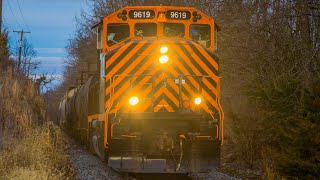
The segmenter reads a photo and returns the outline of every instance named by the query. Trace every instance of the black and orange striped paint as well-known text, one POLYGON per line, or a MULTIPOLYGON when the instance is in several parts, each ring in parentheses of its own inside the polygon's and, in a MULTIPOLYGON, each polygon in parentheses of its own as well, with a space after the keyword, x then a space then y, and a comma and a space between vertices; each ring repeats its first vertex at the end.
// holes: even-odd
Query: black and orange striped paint
MULTIPOLYGON (((219 99, 218 86, 219 82, 218 67, 218 59, 217 55, 196 43, 191 41, 171 40, 138 40, 136 39, 111 52, 107 53, 105 57, 106 63, 106 108, 115 113, 122 112, 156 112, 161 111, 176 112, 181 110, 183 100, 188 100, 192 103, 195 97, 201 96, 204 101, 201 105, 201 108, 208 113, 218 114, 219 110, 218 97, 219 99), (160 64, 159 61, 160 54, 159 49, 165 44, 169 49, 168 53, 169 59, 168 63, 160 64), (129 98, 134 95, 139 97, 140 101, 137 106, 132 107, 128 104, 129 98)), ((196 111, 196 106, 192 105, 192 110, 196 111)))

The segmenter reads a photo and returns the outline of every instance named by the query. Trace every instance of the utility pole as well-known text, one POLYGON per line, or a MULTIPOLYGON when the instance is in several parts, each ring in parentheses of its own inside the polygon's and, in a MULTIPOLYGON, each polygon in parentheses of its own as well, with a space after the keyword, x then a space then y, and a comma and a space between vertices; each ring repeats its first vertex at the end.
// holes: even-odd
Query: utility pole
POLYGON ((15 32, 20 33, 20 40, 19 49, 18 64, 18 73, 20 73, 20 68, 21 60, 22 48, 23 34, 26 33, 32 33, 30 32, 29 32, 21 30, 22 31, 12 31, 15 32))
POLYGON ((0 36, 2 33, 2 0, 0 0, 0 36))
POLYGON ((30 66, 32 63, 30 61, 30 60, 24 64, 28 65, 26 70, 27 76, 28 77, 29 77, 30 71, 30 66))

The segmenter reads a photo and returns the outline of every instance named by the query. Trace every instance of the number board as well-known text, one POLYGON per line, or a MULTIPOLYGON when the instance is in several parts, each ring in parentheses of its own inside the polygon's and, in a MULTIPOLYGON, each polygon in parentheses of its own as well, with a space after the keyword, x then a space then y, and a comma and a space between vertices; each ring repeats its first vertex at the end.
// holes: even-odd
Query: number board
POLYGON ((131 10, 129 13, 129 17, 132 19, 153 19, 155 16, 155 12, 152 10, 131 10))
POLYGON ((172 10, 168 10, 166 13, 166 18, 169 19, 185 20, 189 20, 191 16, 191 13, 188 11, 180 11, 172 10))

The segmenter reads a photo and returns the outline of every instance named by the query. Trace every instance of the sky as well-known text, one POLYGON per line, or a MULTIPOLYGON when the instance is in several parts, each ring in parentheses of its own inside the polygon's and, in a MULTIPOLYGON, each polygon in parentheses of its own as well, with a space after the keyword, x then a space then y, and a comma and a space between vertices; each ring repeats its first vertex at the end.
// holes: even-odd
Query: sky
POLYGON ((37 53, 35 60, 40 62, 40 66, 38 70, 36 70, 35 74, 47 74, 52 75, 60 79, 63 73, 64 61, 67 55, 65 49, 69 39, 72 37, 76 29, 75 17, 79 15, 83 9, 85 11, 89 8, 86 0, 3 0, 3 25, 2 29, 7 29, 9 36, 10 46, 12 50, 17 46, 19 39, 19 34, 12 31, 15 30, 31 31, 31 34, 24 34, 24 36, 33 46, 37 53))

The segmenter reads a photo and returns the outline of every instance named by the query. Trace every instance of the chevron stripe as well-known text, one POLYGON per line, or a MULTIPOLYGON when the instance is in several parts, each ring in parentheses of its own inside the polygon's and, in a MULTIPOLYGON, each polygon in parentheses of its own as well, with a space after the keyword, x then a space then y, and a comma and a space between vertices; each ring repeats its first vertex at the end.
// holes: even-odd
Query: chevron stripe
POLYGON ((188 44, 200 58, 206 65, 207 66, 213 71, 215 75, 218 75, 218 61, 217 63, 216 59, 212 59, 210 55, 199 45, 191 41, 190 40, 188 44))
POLYGON ((191 60, 193 65, 194 64, 201 73, 202 71, 202 75, 206 75, 215 76, 217 77, 217 71, 211 69, 204 63, 203 59, 200 59, 204 57, 202 57, 197 54, 194 50, 196 48, 199 52, 199 48, 198 50, 195 45, 193 49, 190 45, 182 46, 181 47, 181 42, 178 41, 177 44, 179 44, 180 49, 186 54, 186 56, 190 58, 190 62, 191 60), (206 73, 203 73, 204 72, 206 73))
MULTIPOLYGON (((188 98, 184 97, 187 99, 190 99, 192 97, 194 97, 198 95, 199 94, 193 91, 195 88, 190 87, 190 83, 185 82, 187 83, 182 86, 183 87, 182 90, 185 95, 185 96, 190 97, 188 98)), ((208 113, 208 109, 211 109, 216 106, 213 105, 211 108, 207 107, 209 106, 203 103, 202 105, 206 112, 207 111, 208 113)), ((177 73, 175 69, 171 69, 171 71, 169 72, 177 73)), ((195 109, 193 108, 192 110, 194 111, 195 109)), ((187 79, 186 80, 187 82, 187 79)))
POLYGON ((186 49, 185 46, 181 45, 179 41, 176 41, 172 46, 179 56, 181 56, 181 57, 195 73, 195 74, 199 76, 201 75, 205 75, 209 74, 196 62, 199 61, 201 60, 194 58, 196 57, 191 56, 190 53, 194 54, 192 50, 190 48, 189 53, 186 49))
MULTIPOLYGON (((197 62, 202 62, 200 59, 197 59, 197 61, 193 60, 193 58, 189 58, 192 56, 188 53, 191 52, 193 52, 192 49, 189 49, 189 52, 185 50, 183 52, 179 50, 179 48, 178 46, 174 46, 177 51, 177 52, 184 60, 188 66, 190 66, 191 69, 194 70, 195 74, 200 75, 206 74, 204 70, 201 68, 197 62), (189 54, 189 56, 188 56, 184 54, 189 54)), ((216 82, 213 86, 208 80, 204 78, 203 81, 204 84, 208 87, 207 90, 210 89, 209 91, 214 91, 214 94, 217 94, 216 86, 216 82)), ((206 73, 215 75, 202 63, 201 63, 202 67, 206 68, 207 71, 210 71, 206 73)), ((184 47, 180 45, 180 48, 184 48, 184 47)))
MULTIPOLYGON (((147 61, 152 57, 150 56, 139 56, 136 58, 132 57, 129 61, 127 61, 126 65, 121 67, 122 68, 127 68, 126 72, 128 73, 126 74, 121 74, 123 71, 124 70, 120 70, 120 73, 117 72, 117 74, 119 74, 123 75, 124 76, 118 76, 112 84, 117 85, 115 88, 116 94, 114 94, 114 98, 115 98, 122 94, 126 89, 130 87, 130 82, 125 80, 125 76, 124 75, 133 74, 140 74, 146 69, 152 65, 152 61, 147 61), (135 64, 139 64, 136 66, 132 66, 129 64, 133 62, 134 60, 135 64), (137 72, 137 67, 141 67, 137 72), (119 88, 121 89, 117 89, 117 87, 119 88)), ((141 52, 150 53, 154 48, 155 44, 152 44, 148 43, 144 48, 140 48, 145 51, 141 51, 141 52)), ((112 87, 110 86, 106 88, 106 95, 110 94, 112 87)), ((111 104, 110 103, 111 99, 108 99, 106 103, 106 107, 111 104)), ((135 52, 136 56, 139 51, 140 52, 139 50, 136 54, 135 52)))
POLYGON ((162 97, 160 96, 166 95, 172 102, 175 106, 175 109, 178 109, 179 105, 179 101, 176 96, 175 96, 166 88, 160 88, 154 95, 155 99, 158 99, 162 97))
MULTIPOLYGON (((188 74, 195 75, 195 74, 191 68, 185 63, 184 64, 184 59, 182 59, 179 55, 178 57, 178 53, 174 51, 175 55, 176 58, 177 56, 178 61, 174 61, 173 64, 173 68, 178 70, 179 72, 179 74, 188 74)), ((190 82, 190 87, 191 85, 192 89, 198 89, 200 88, 193 86, 196 85, 199 83, 193 78, 195 77, 190 76, 186 76, 186 79, 185 80, 190 82)))
MULTIPOLYGON (((174 91, 172 87, 171 87, 169 83, 167 83, 168 79, 171 75, 169 72, 169 74, 162 72, 156 77, 154 84, 155 84, 153 97, 157 100, 162 98, 159 96, 163 96, 164 93, 167 97, 168 97, 170 101, 168 102, 173 102, 167 105, 170 105, 172 109, 178 110, 179 108, 179 93, 174 91), (169 88, 170 90, 170 91, 168 90, 169 88), (163 84, 166 83, 165 85, 163 84)), ((156 104, 157 105, 156 101, 154 104, 156 104)))
MULTIPOLYGON (((131 92, 142 96, 138 98, 142 101, 134 109, 137 112, 155 111, 156 112, 164 110, 169 112, 173 112, 179 110, 180 104, 180 100, 189 100, 192 102, 194 97, 200 95, 200 88, 199 79, 201 79, 201 96, 205 99, 201 106, 207 112, 218 109, 217 98, 218 93, 217 86, 218 78, 217 74, 218 68, 218 64, 215 58, 215 55, 202 48, 202 47, 190 41, 186 41, 182 43, 179 41, 169 41, 165 43, 169 45, 169 63, 166 64, 164 69, 158 64, 158 55, 154 56, 160 48, 159 41, 149 41, 143 40, 141 41, 133 41, 128 43, 118 50, 106 55, 106 73, 108 77, 114 77, 112 81, 112 86, 107 86, 106 91, 106 108, 113 102, 113 107, 119 111, 124 112, 130 112, 133 108, 128 105, 128 102, 131 92), (183 76, 182 78, 185 82, 179 90, 180 85, 175 83, 175 79, 179 79, 180 74, 191 75, 195 76, 183 76), (129 75, 141 75, 139 76, 132 76, 130 79, 129 75), (148 74, 155 76, 143 76, 148 74)), ((106 84, 111 83, 108 78, 106 84)))
POLYGON ((109 66, 106 71, 107 71, 109 76, 112 77, 118 72, 120 68, 124 66, 126 62, 130 61, 131 58, 135 58, 133 56, 137 55, 138 54, 132 52, 136 52, 142 48, 145 43, 146 42, 142 42, 140 43, 135 43, 130 46, 125 52, 118 57, 116 61, 109 66))
MULTIPOLYGON (((118 85, 122 88, 118 90, 117 90, 114 95, 115 101, 115 103, 118 103, 120 100, 120 98, 117 98, 124 94, 125 91, 128 90, 129 90, 130 84, 130 80, 126 81, 125 82, 124 80, 125 84, 118 85)), ((152 77, 150 76, 145 76, 145 78, 138 83, 140 84, 144 84, 148 82, 152 77)), ((141 91, 138 86, 135 86, 132 90, 132 92, 139 92, 141 91)), ((154 72, 157 70, 152 71, 154 72)))
MULTIPOLYGON (((173 88, 175 92, 179 94, 179 88, 178 84, 176 84, 173 80, 171 84, 170 84, 172 88, 173 88)), ((168 68, 169 72, 170 72, 172 73, 174 77, 178 77, 179 74, 178 74, 176 70, 174 70, 172 66, 168 66, 168 68)), ((189 99, 187 95, 183 92, 182 93, 182 100, 187 100, 189 99)))
POLYGON ((127 55, 130 51, 136 44, 133 43, 133 41, 125 45, 117 51, 116 52, 115 54, 108 59, 106 59, 106 73, 110 72, 110 69, 112 69, 114 65, 116 65, 123 57, 123 56, 127 55), (113 63, 113 66, 112 65, 113 63))
POLYGON ((164 108, 167 112, 174 112, 174 108, 173 110, 172 107, 168 105, 169 103, 164 99, 163 99, 157 103, 159 105, 155 106, 154 111, 154 112, 158 112, 164 108))
MULTIPOLYGON (((216 88, 212 85, 213 84, 206 79, 207 78, 202 78, 203 80, 202 82, 204 86, 201 87, 206 91, 206 92, 210 94, 211 97, 215 97, 214 98, 216 101, 216 96, 217 92, 216 88)), ((186 62, 182 64, 183 69, 185 66, 187 70, 184 70, 182 69, 181 69, 183 74, 187 73, 186 72, 186 71, 188 72, 192 71, 190 69, 194 70, 197 73, 199 73, 193 65, 191 65, 191 67, 188 66, 193 63, 190 62, 190 60, 188 64, 188 60, 189 58, 185 56, 184 57, 182 53, 182 55, 183 60, 178 61, 181 62, 186 62)), ((194 78, 190 77, 186 79, 186 83, 194 85, 194 84, 198 84, 198 83, 194 78)), ((181 55, 181 52, 180 54, 178 50, 177 52, 176 50, 175 55, 179 60, 179 55, 181 55)), ((198 88, 194 87, 191 86, 192 89, 196 89, 198 88)), ((181 67, 181 65, 178 65, 177 68, 181 67)), ((215 84, 216 86, 216 83, 215 84)))
MULTIPOLYGON (((134 68, 144 65, 141 63, 144 59, 144 56, 142 56, 137 53, 134 53, 136 54, 122 66, 121 67, 117 72, 117 74, 126 75, 132 75, 137 72, 133 70, 136 69, 134 68), (132 64, 137 64, 137 66, 136 66, 132 64)), ((154 48, 155 44, 147 43, 138 51, 141 52, 150 53, 150 51, 154 48)), ((118 78, 116 79, 118 80, 113 83, 119 84, 122 79, 123 78, 118 78)))

